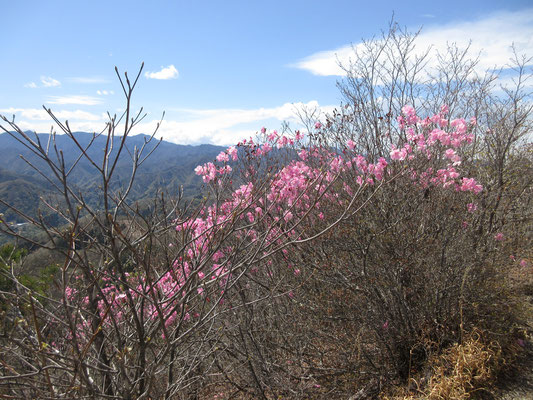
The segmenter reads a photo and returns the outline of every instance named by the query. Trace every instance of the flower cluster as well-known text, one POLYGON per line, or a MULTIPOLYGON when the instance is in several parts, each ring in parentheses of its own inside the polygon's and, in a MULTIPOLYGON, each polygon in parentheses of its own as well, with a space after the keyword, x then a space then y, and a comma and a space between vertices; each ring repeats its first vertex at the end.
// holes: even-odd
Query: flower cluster
MULTIPOLYGON (((149 277, 139 274, 118 285, 115 279, 107 283, 98 300, 98 309, 101 314, 112 313, 114 322, 125 321, 126 307, 142 307, 146 321, 161 321, 163 331, 181 321, 187 321, 197 315, 187 308, 186 298, 192 294, 205 298, 208 289, 222 295, 233 278, 239 275, 236 270, 253 264, 257 266, 270 255, 280 250, 284 251, 284 244, 304 235, 298 228, 305 219, 327 222, 334 219, 332 203, 346 210, 358 196, 365 196, 365 190, 378 190, 376 183, 387 184, 399 170, 409 171, 414 183, 425 188, 431 185, 477 194, 483 189, 474 178, 462 176, 460 172, 462 146, 472 142, 471 126, 462 119, 447 121, 448 108, 444 106, 437 115, 423 119, 418 117, 413 107, 405 106, 397 122, 407 141, 400 146, 390 148, 389 159, 382 157, 373 160, 355 152, 356 144, 352 139, 345 141, 346 150, 340 153, 324 145, 317 145, 298 130, 292 136, 261 130, 263 140, 250 138, 218 154, 215 161, 196 167, 195 171, 207 185, 221 184, 220 177, 231 175, 233 170, 230 164, 237 161, 263 160, 268 153, 287 149, 290 156, 277 170, 247 169, 244 182, 233 188, 230 178, 224 182, 228 194, 184 220, 176 221, 176 231, 181 237, 182 256, 174 260, 171 268, 156 276, 149 277), (239 248, 253 249, 254 259, 239 260, 239 248), (413 162, 420 159, 433 162, 431 166, 422 168, 413 162)), ((90 338, 90 329, 81 323, 80 332, 86 332, 86 340, 90 338)), ((74 289, 67 287, 67 297, 78 295, 74 289)), ((469 213, 477 210, 474 202, 468 205, 469 213)), ((318 121, 314 127, 320 133, 324 126, 318 121)), ((300 269, 294 267, 294 276, 302 276, 300 269)))

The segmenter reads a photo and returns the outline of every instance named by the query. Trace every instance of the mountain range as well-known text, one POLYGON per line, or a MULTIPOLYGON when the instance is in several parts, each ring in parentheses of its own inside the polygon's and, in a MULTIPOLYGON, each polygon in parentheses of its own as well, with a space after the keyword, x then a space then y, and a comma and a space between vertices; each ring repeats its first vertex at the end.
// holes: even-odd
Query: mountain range
MULTIPOLYGON (((211 145, 180 145, 164 141, 160 142, 154 139, 146 145, 144 155, 154 151, 142 164, 138 170, 129 198, 131 202, 152 198, 160 191, 175 195, 179 188, 183 187, 184 198, 201 198, 202 181, 193 171, 197 165, 213 160, 223 147, 211 145)), ((53 188, 43 175, 55 181, 50 169, 44 161, 8 133, 2 133, 0 137, 0 199, 33 216, 37 215, 38 210, 46 214, 47 207, 41 200, 52 195, 53 188), (29 161, 33 167, 28 164, 25 160, 29 161)), ((68 179, 73 187, 82 192, 87 202, 97 207, 99 201, 98 190, 94 190, 100 183, 96 168, 83 156, 69 174, 68 179)), ((119 190, 127 185, 132 169, 132 155, 135 148, 140 149, 150 136, 142 135, 127 136, 125 149, 119 158, 111 187, 115 190, 119 190)), ((72 139, 64 135, 58 135, 54 137, 58 155, 62 153, 67 169, 75 164, 81 152, 72 139)), ((98 166, 102 164, 107 137, 102 135, 96 138, 88 150, 87 155, 93 159, 98 166)), ((0 204, 0 213, 4 214, 4 219, 10 222, 23 222, 22 218, 4 205, 0 204)), ((73 135, 82 147, 86 147, 94 137, 91 133, 77 132, 73 135)), ((49 139, 49 134, 41 134, 27 133, 34 140, 39 139, 45 148, 49 139)), ((116 153, 122 137, 114 137, 111 159, 116 153)), ((50 146, 49 153, 52 159, 57 160, 55 148, 50 146)))

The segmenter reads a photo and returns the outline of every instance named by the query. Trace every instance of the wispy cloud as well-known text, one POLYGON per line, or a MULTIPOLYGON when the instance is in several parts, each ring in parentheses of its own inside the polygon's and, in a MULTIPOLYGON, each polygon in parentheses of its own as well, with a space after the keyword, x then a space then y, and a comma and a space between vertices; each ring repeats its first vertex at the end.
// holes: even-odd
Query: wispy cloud
POLYGON ((112 90, 97 90, 96 93, 101 96, 113 95, 114 93, 114 91, 112 90))
POLYGON ((103 102, 98 98, 90 96, 78 95, 71 95, 69 96, 50 96, 47 101, 47 103, 52 104, 58 104, 62 105, 69 104, 86 105, 88 106, 100 104, 103 102))
MULTIPOLYGON (((52 128, 60 133, 62 133, 56 125, 48 113, 43 109, 6 108, 8 109, 0 109, 0 114, 7 115, 15 115, 17 125, 24 130, 29 130, 41 133, 48 132, 52 128)), ((102 130, 107 119, 107 115, 103 113, 99 115, 81 110, 69 111, 71 110, 55 110, 54 114, 60 121, 68 120, 70 128, 75 131, 98 132, 102 130)))
POLYGON ((56 87, 61 86, 61 82, 51 77, 43 76, 42 75, 40 79, 43 86, 44 87, 56 87))
POLYGON ((110 80, 103 77, 97 76, 93 76, 91 77, 70 77, 66 79, 68 82, 82 84, 103 84, 108 83, 111 81, 110 80))
MULTIPOLYGON (((512 47, 513 43, 518 53, 533 54, 533 8, 512 12, 504 11, 495 13, 473 21, 466 21, 454 22, 442 25, 431 25, 424 28, 415 43, 419 53, 431 47, 434 56, 437 52, 445 52, 449 43, 454 43, 461 48, 465 48, 470 45, 471 55, 480 55, 477 67, 480 72, 486 70, 505 66, 513 56, 512 47)), ((306 70, 316 75, 325 76, 343 76, 346 72, 338 64, 348 65, 355 51, 363 51, 362 43, 351 44, 332 50, 317 52, 297 62, 290 66, 306 70)), ((433 55, 429 60, 436 60, 433 55)))
POLYGON ((37 85, 35 82, 31 82, 24 84, 24 87, 28 88, 49 87, 57 87, 61 86, 61 82, 54 78, 45 76, 41 76, 40 79, 41 85, 37 85))
MULTIPOLYGON (((171 142, 183 144, 199 144, 208 143, 222 145, 232 145, 243 139, 253 136, 264 126, 271 129, 279 129, 281 122, 289 122, 294 129, 301 129, 298 110, 306 109, 316 111, 317 115, 332 111, 333 106, 320 106, 316 100, 305 103, 286 103, 277 107, 250 109, 179 109, 171 110, 159 129, 157 136, 171 142)), ((90 113, 80 110, 73 111, 61 110, 53 113, 61 120, 68 119, 71 130, 92 132, 102 130, 107 119, 105 114, 90 113)), ((17 122, 22 129, 43 132, 49 131, 53 122, 44 110, 36 109, 9 108, 0 110, 1 114, 16 114, 17 122)), ((146 133, 152 133, 156 126, 158 120, 150 120, 137 125, 133 134, 146 133)))
MULTIPOLYGON (((50 115, 43 109, 36 109, 30 108, 26 109, 22 108, 9 108, 5 109, 0 109, 0 114, 15 115, 19 118, 22 118, 34 121, 52 121, 50 115)), ((61 120, 97 121, 103 121, 106 115, 104 114, 100 115, 81 110, 70 111, 68 110, 59 110, 53 112, 55 116, 61 120)))
POLYGON ((179 75, 179 73, 177 69, 176 69, 174 65, 170 65, 167 67, 161 67, 161 70, 156 72, 148 72, 150 71, 145 72, 145 77, 149 79, 167 80, 172 79, 177 79, 179 75))
MULTIPOLYGON (((300 127, 300 120, 298 116, 298 110, 306 109, 315 110, 319 114, 332 111, 334 106, 320 106, 317 101, 311 101, 307 103, 286 103, 278 107, 251 109, 184 109, 176 110, 176 116, 171 112, 173 119, 163 121, 158 134, 166 140, 176 143, 185 144, 193 144, 208 143, 220 145, 229 145, 234 144, 243 139, 255 135, 264 125, 273 129, 279 128, 282 122, 288 122, 294 127, 300 127)), ((138 127, 139 133, 151 133, 158 121, 154 120, 143 124, 138 127)))
MULTIPOLYGON (((51 128, 59 134, 63 133, 51 120, 47 121, 40 121, 38 122, 30 120, 21 120, 16 121, 17 125, 24 131, 34 131, 38 133, 47 133, 51 131, 51 128)), ((69 126, 73 132, 101 132, 105 126, 103 122, 99 123, 94 121, 71 121, 69 118, 69 126)), ((66 119, 60 117, 61 120, 66 119)))

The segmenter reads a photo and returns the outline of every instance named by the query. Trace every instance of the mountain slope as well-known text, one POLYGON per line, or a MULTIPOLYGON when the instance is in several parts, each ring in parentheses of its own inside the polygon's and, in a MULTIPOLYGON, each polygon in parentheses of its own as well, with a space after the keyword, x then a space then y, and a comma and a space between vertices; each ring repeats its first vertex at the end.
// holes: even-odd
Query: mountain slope
MULTIPOLYGON (((164 141, 153 141, 148 144, 143 154, 147 155, 158 144, 151 156, 145 160, 137 172, 130 196, 130 201, 145 200, 153 197, 161 190, 171 195, 177 193, 180 186, 183 186, 185 196, 191 198, 200 196, 201 179, 193 173, 197 165, 213 160, 223 147, 211 145, 192 146, 188 145, 179 145, 164 141)), ((9 134, 0 134, 0 199, 31 215, 37 215, 37 209, 43 210, 48 208, 38 199, 42 196, 47 197, 52 191, 52 185, 43 178, 40 173, 56 181, 47 164, 9 134), (25 160, 30 161, 39 171, 31 167, 25 160)), ((78 161, 81 151, 70 138, 64 135, 56 135, 57 154, 62 154, 67 168, 74 166, 68 177, 72 186, 84 193, 86 199, 93 207, 98 207, 100 201, 97 190, 101 179, 97 170, 89 161, 83 158, 78 161)), ((112 182, 112 189, 118 191, 126 187, 130 179, 132 168, 132 156, 136 148, 140 149, 149 137, 145 135, 135 135, 127 138, 125 147, 118 161, 112 182)), ((106 137, 100 136, 94 140, 87 153, 98 165, 102 165, 106 146, 106 137)), ((73 134, 80 145, 85 148, 93 138, 92 134, 81 132, 73 134)), ((16 214, 7 210, 5 206, 0 206, 0 212, 4 213, 6 220, 16 222, 21 220, 16 214)), ((122 137, 115 137, 110 158, 116 156, 122 137)), ((45 147, 49 139, 49 134, 38 134, 38 138, 45 147)), ((50 145, 49 153, 54 160, 58 160, 55 149, 50 145)), ((33 140, 35 134, 29 134, 33 140)))

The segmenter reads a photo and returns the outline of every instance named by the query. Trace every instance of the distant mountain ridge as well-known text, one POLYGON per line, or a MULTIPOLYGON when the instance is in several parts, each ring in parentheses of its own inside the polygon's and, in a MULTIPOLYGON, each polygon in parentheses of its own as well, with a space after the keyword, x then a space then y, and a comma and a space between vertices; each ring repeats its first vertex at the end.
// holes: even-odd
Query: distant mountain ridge
MULTIPOLYGON (((145 160, 139 169, 130 196, 131 202, 154 197, 158 191, 165 191, 169 193, 176 193, 179 187, 183 186, 185 198, 200 197, 201 180, 193 171, 198 164, 213 160, 224 147, 206 144, 197 146, 176 144, 162 141, 150 156, 145 160)), ((0 136, 0 198, 25 212, 36 215, 38 207, 42 212, 44 206, 38 197, 51 193, 52 185, 36 170, 28 165, 24 159, 29 161, 48 177, 54 179, 46 163, 6 132, 0 136)), ((95 205, 98 201, 98 190, 91 190, 99 184, 97 169, 85 159, 81 159, 69 175, 72 185, 84 193, 88 202, 95 205)), ((130 178, 132 162, 131 156, 135 147, 139 149, 150 136, 140 134, 127 137, 126 146, 119 159, 112 184, 113 190, 118 190, 126 185, 130 178)), ((55 139, 57 150, 62 152, 67 167, 72 166, 82 152, 67 135, 56 135, 55 139)), ((102 164, 107 137, 102 135, 96 138, 87 153, 98 165, 102 164)), ((74 132, 75 139, 85 148, 94 135, 84 132, 74 132)), ((22 219, 4 206, 0 204, 0 213, 5 213, 5 220, 17 222, 22 219)), ((154 138, 147 146, 142 154, 146 156, 160 142, 154 138)), ((111 157, 115 156, 122 137, 115 137, 111 157)), ((49 134, 37 134, 44 148, 49 141, 49 134)), ((56 159, 55 150, 50 146, 49 153, 56 159)), ((28 133, 31 138, 35 138, 35 133, 28 133)))

